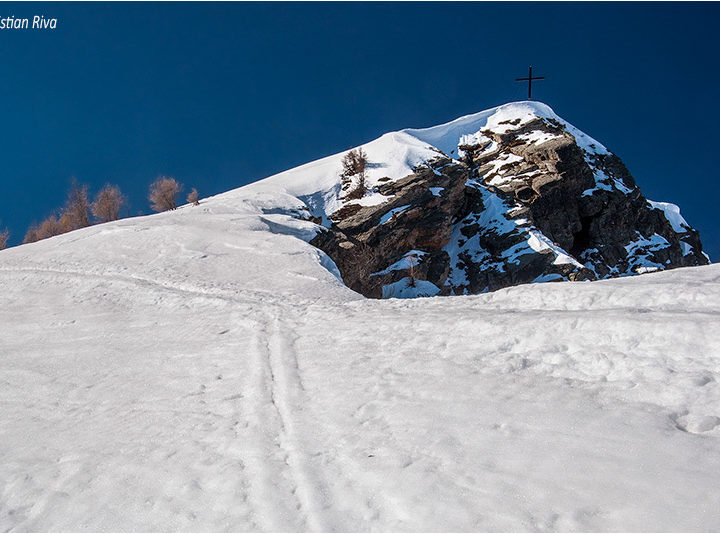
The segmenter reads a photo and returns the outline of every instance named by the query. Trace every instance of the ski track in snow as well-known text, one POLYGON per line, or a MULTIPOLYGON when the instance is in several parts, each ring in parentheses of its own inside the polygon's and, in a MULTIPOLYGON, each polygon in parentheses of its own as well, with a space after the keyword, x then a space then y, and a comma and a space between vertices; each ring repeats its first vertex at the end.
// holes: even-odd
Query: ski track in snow
MULTIPOLYGON (((320 531, 327 530, 321 518, 321 498, 317 494, 318 479, 311 471, 304 451, 298 440, 294 419, 302 411, 304 404, 302 383, 299 375, 296 357, 288 337, 288 329, 280 327, 278 317, 257 325, 260 334, 255 367, 261 371, 257 377, 257 397, 269 399, 272 406, 274 424, 267 421, 263 423, 275 427, 274 443, 277 447, 289 481, 290 502, 294 502, 301 524, 281 525, 271 525, 271 530, 305 530, 320 531)), ((273 517, 286 501, 275 503, 267 515, 273 517)))
MULTIPOLYGON (((244 394, 229 392, 221 401, 232 406, 228 413, 231 424, 227 430, 221 427, 216 430, 213 438, 223 442, 222 448, 228 456, 234 458, 239 471, 248 473, 250 482, 244 481, 239 485, 246 493, 241 499, 252 503, 250 530, 290 531, 295 530, 326 531, 331 529, 322 517, 323 509, 328 507, 329 495, 318 474, 314 472, 298 438, 293 419, 299 414, 307 401, 299 372, 297 357, 291 340, 294 334, 287 323, 281 325, 279 317, 293 315, 295 311, 287 307, 270 313, 263 311, 258 314, 266 317, 260 322, 256 322, 250 329, 255 337, 248 377, 242 387, 244 394), (255 442, 258 435, 264 435, 263 444, 245 450, 236 443, 239 441, 255 442), (287 477, 286 496, 278 492, 277 479, 287 477), (250 409, 243 408, 242 398, 252 402, 250 409), (244 420, 245 432, 237 430, 244 420), (274 450, 274 454, 267 455, 268 450, 274 450), (296 502, 288 508, 288 502, 296 502)), ((246 302, 248 295, 241 299, 219 292, 200 291, 142 277, 113 274, 98 274, 72 270, 29 268, 0 268, 3 273, 70 277, 81 280, 109 281, 159 292, 171 292, 181 297, 199 298, 230 303, 246 302)), ((201 386, 201 391, 187 395, 205 397, 205 386, 201 386)))

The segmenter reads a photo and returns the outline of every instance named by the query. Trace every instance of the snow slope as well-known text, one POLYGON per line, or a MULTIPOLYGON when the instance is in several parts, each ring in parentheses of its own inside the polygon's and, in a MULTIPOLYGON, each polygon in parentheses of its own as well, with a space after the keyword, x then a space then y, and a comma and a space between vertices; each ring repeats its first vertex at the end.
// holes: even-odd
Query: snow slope
POLYGON ((343 286, 326 255, 306 243, 315 226, 292 215, 304 213, 299 191, 279 185, 288 175, 271 183, 242 188, 172 212, 102 225, 0 252, 0 531, 170 530, 515 531, 549 530, 710 531, 720 530, 720 268, 714 265, 591 283, 536 284, 475 296, 376 301, 363 299, 343 286))

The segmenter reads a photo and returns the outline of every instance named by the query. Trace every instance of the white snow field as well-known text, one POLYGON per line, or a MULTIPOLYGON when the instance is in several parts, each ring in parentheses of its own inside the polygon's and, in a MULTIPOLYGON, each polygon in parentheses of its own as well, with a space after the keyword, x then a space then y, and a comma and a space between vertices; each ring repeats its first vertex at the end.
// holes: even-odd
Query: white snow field
MULTIPOLYGON (((536 284, 475 296, 368 300, 344 287, 328 257, 307 243, 318 227, 292 215, 302 211, 304 201, 271 180, 228 192, 176 211, 100 225, 0 252, 0 531, 718 531, 720 521, 720 266, 713 265, 597 282, 536 284)), ((330 198, 327 190, 303 200, 330 198)))

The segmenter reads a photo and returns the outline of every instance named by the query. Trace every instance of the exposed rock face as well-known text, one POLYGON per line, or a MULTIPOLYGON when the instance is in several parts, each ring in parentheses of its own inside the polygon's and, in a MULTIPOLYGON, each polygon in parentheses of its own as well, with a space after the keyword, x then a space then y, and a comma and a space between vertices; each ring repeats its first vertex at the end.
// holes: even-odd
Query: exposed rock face
POLYGON ((403 179, 378 179, 371 193, 385 197, 373 206, 349 199, 329 217, 333 224, 310 241, 334 259, 347 286, 369 297, 409 296, 480 293, 518 284, 559 280, 591 280, 708 263, 697 232, 688 226, 675 206, 647 201, 620 159, 573 127, 549 116, 525 116, 492 123, 472 134, 460 136, 457 157, 440 152, 403 179))

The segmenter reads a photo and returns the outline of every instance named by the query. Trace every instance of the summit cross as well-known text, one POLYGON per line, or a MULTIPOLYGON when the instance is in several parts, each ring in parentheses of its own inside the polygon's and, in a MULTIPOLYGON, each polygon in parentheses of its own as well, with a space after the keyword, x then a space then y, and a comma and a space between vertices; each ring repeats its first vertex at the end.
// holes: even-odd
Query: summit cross
POLYGON ((517 78, 516 81, 527 81, 528 83, 528 100, 532 100, 531 93, 532 95, 532 84, 533 80, 542 80, 546 79, 542 76, 538 77, 533 77, 532 72, 532 66, 530 66, 529 69, 529 74, 527 78, 517 78))

